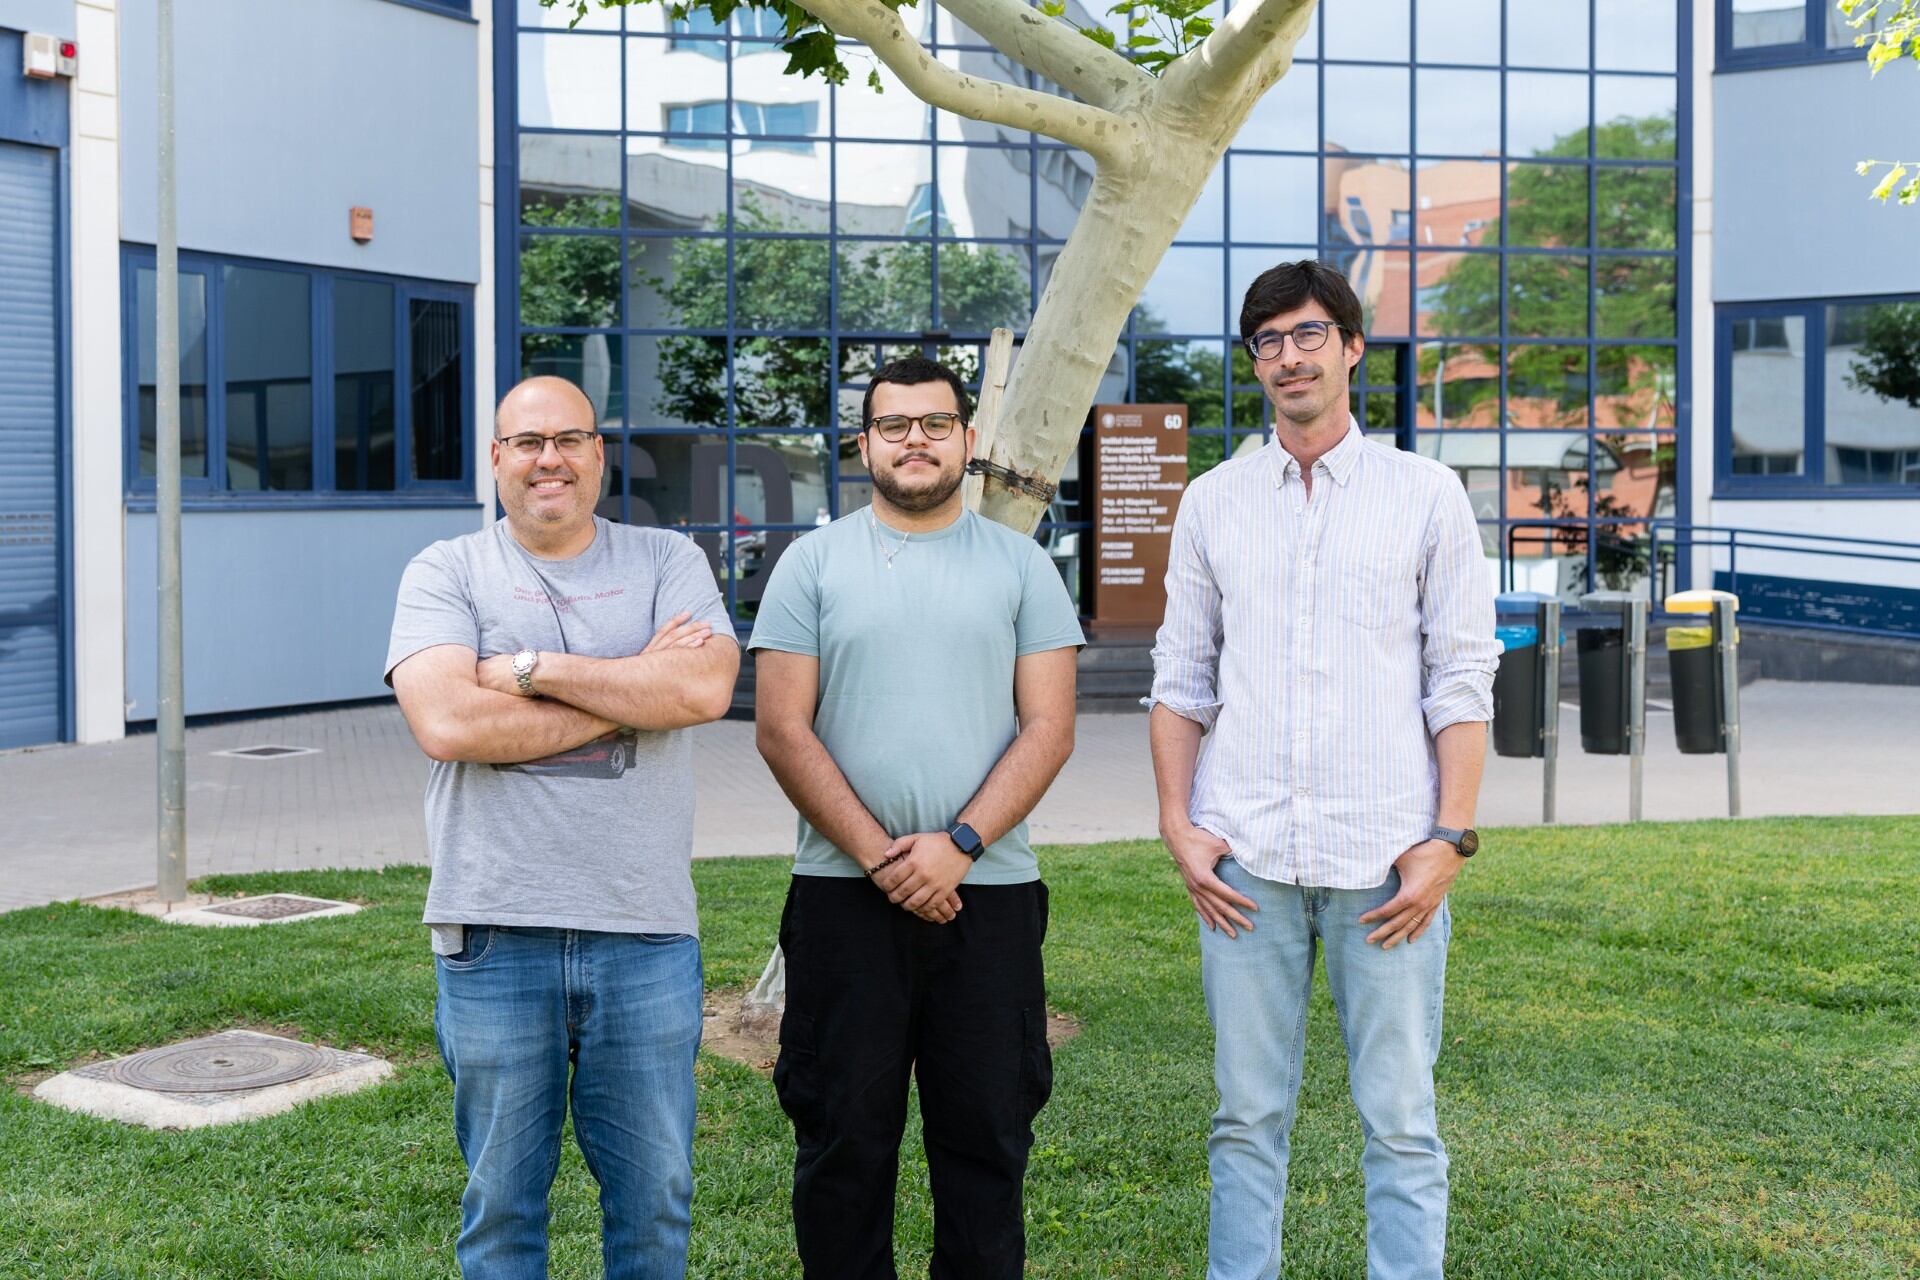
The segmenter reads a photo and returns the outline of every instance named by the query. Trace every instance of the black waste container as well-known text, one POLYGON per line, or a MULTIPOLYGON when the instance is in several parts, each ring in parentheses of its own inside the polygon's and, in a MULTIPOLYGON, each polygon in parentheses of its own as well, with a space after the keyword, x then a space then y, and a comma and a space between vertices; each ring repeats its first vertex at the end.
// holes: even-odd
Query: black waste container
POLYGON ((1540 733, 1542 722, 1539 628, 1532 626, 1500 626, 1495 629, 1502 651, 1493 684, 1493 745, 1497 755, 1527 758, 1544 754, 1540 733))
MULTIPOLYGON (((1719 754, 1727 749, 1722 727, 1728 720, 1722 673, 1723 658, 1714 642, 1714 629, 1712 625, 1669 627, 1664 638, 1669 662, 1676 740, 1679 751, 1686 754, 1719 754)), ((1667 612, 1678 614, 1711 614, 1717 599, 1738 600, 1730 593, 1707 590, 1673 593, 1663 604, 1667 612)))
POLYGON ((1629 750, 1626 714, 1627 651, 1623 630, 1618 625, 1583 628, 1578 632, 1576 642, 1580 700, 1581 745, 1586 752, 1598 754, 1626 754, 1629 750))

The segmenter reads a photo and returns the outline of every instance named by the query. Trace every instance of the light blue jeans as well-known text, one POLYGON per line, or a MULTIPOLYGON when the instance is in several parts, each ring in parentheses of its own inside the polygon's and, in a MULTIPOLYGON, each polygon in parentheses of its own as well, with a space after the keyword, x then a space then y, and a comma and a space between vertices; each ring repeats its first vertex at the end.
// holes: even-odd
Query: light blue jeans
POLYGON ((1369 1280, 1440 1280, 1445 1241, 1448 1160, 1436 1126, 1432 1068, 1440 1046, 1446 952, 1452 926, 1446 905, 1420 940, 1386 951, 1363 940, 1377 925, 1361 925, 1357 917, 1390 899, 1399 888, 1397 871, 1374 890, 1342 890, 1296 886, 1259 879, 1228 858, 1218 866, 1219 878, 1260 905, 1254 931, 1234 937, 1201 927, 1202 977, 1215 1037, 1215 1077, 1221 1100, 1208 1141, 1212 1185, 1208 1280, 1271 1280, 1279 1274, 1291 1126, 1302 1072, 1306 1020, 1316 948, 1324 945, 1329 984, 1346 1044, 1351 1088, 1363 1130, 1369 1280))
POLYGON ((605 1276, 610 1280, 680 1280, 686 1269, 693 1178, 694 1068, 702 1027, 702 970, 699 943, 692 937, 468 925, 463 952, 437 959, 436 1038, 453 1083, 456 1137, 470 1171, 456 1253, 467 1280, 542 1280, 547 1271, 548 1198, 560 1155, 563 1124, 570 1106, 577 1141, 600 1188, 605 1276))

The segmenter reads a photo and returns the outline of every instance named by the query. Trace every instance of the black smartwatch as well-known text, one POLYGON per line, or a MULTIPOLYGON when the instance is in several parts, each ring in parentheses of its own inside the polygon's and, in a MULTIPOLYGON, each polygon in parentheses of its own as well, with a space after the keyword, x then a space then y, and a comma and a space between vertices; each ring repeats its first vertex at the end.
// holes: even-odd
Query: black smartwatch
POLYGON ((979 835, 965 822, 956 821, 946 832, 957 848, 971 859, 977 861, 985 849, 979 835))
POLYGON ((1463 857, 1471 857, 1479 850, 1479 841, 1477 833, 1474 829, 1452 829, 1435 825, 1430 833, 1429 839, 1444 841, 1453 846, 1458 854, 1463 857))

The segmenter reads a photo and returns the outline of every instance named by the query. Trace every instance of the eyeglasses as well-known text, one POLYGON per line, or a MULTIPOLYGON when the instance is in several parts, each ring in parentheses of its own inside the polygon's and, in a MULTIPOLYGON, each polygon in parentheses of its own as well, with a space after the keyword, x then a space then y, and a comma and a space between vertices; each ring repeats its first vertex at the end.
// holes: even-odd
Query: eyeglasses
POLYGON ((868 424, 887 442, 895 443, 905 440, 915 424, 919 424, 928 441, 945 440, 963 421, 957 413, 937 412, 916 417, 901 415, 887 415, 872 419, 868 424))
POLYGON ((1261 330, 1245 341, 1246 348, 1255 359, 1273 359, 1280 355, 1288 337, 1292 337, 1296 349, 1302 353, 1315 351, 1324 346, 1332 330, 1347 331, 1345 326, 1321 321, 1304 321, 1289 330, 1261 330))
POLYGON ((550 435, 538 433, 525 433, 495 438, 501 448, 515 458, 526 461, 536 460, 543 455, 547 443, 551 441, 562 457, 575 458, 587 457, 598 432, 570 430, 550 435))

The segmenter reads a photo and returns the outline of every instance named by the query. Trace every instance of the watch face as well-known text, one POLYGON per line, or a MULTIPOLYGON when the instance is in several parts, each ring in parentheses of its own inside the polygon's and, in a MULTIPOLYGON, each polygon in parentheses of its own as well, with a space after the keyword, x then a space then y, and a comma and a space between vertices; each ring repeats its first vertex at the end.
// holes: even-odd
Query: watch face
POLYGON ((1459 850, 1463 855, 1471 856, 1479 850, 1479 840, 1476 830, 1468 829, 1463 832, 1458 845, 1459 850))
POLYGON ((511 667, 516 675, 524 676, 531 672, 535 664, 535 656, 532 652, 522 651, 514 656, 511 667))

